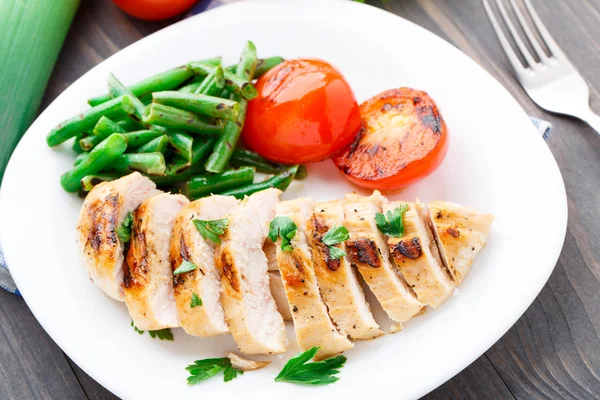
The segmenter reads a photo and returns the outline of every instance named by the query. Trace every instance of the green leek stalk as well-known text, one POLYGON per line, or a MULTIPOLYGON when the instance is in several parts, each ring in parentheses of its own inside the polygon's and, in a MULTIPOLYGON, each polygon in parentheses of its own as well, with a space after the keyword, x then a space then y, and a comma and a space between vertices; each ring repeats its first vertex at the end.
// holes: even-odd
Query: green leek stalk
POLYGON ((36 115, 47 83, 72 20, 79 4, 79 0, 0 0, 0 152, 0 183, 11 154, 19 140, 36 115))

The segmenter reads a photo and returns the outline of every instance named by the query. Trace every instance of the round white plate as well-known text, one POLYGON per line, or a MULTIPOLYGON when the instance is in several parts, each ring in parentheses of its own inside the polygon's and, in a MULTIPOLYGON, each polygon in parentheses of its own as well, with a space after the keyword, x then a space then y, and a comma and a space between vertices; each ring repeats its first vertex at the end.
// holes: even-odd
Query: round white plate
MULTIPOLYGON (((0 222, 2 245, 14 279, 36 318, 64 351, 89 375, 124 399, 163 399, 234 398, 314 399, 349 398, 417 398, 443 383, 481 355, 510 328, 536 297, 555 266, 564 239, 568 207, 562 178, 552 155, 522 109, 506 90, 471 59, 433 34, 392 14, 354 2, 312 0, 299 2, 257 1, 225 6, 175 24, 128 47, 85 74, 54 101, 31 126, 12 157, 2 184, 0 222), (307 387, 272 382, 287 357, 298 352, 296 347, 263 370, 248 373, 227 384, 217 377, 196 386, 187 387, 185 366, 197 359, 223 356, 225 350, 236 350, 230 336, 210 339, 193 338, 176 329, 174 342, 159 341, 133 331, 125 305, 109 299, 88 280, 75 244, 75 226, 81 201, 77 196, 63 192, 58 177, 72 165, 74 156, 68 144, 52 150, 45 145, 45 136, 54 125, 86 108, 86 98, 106 91, 106 80, 109 70, 128 83, 192 60, 224 55, 227 62, 236 62, 246 39, 254 40, 260 56, 316 57, 328 60, 342 71, 354 89, 359 102, 383 90, 403 86, 426 90, 438 103, 450 132, 450 150, 441 167, 431 176, 394 197, 410 200, 450 200, 491 213, 497 217, 488 241, 458 293, 439 308, 409 321, 402 332, 372 341, 359 342, 347 353, 348 361, 336 384, 323 387, 307 387)), ((337 198, 354 189, 337 172, 329 161, 309 166, 310 179, 286 193, 286 198, 302 194, 321 199, 337 198)), ((296 342, 288 326, 291 342, 296 342)))

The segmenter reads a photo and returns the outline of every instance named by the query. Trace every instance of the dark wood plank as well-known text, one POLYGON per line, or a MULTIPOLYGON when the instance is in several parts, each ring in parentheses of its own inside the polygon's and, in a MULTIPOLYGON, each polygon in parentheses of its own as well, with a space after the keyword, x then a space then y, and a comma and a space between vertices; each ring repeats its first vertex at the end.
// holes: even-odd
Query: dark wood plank
POLYGON ((59 399, 72 399, 77 400, 86 398, 65 356, 58 347, 45 332, 34 317, 22 299, 7 292, 0 290, 0 399, 42 399, 46 400, 59 399))
POLYGON ((90 400, 118 400, 119 398, 110 392, 94 380, 88 375, 71 360, 67 357, 68 360, 86 396, 90 400))

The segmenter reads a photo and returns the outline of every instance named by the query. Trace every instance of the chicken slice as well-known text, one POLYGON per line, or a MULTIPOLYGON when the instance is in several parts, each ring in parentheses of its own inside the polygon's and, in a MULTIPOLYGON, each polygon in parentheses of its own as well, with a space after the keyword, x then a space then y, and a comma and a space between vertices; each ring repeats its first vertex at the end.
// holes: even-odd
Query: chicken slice
POLYGON ((137 172, 131 174, 110 182, 104 182, 95 186, 86 197, 81 210, 77 226, 78 236, 78 243, 84 257, 84 264, 92 281, 109 296, 118 301, 124 301, 123 281, 125 260, 124 251, 126 246, 121 241, 116 233, 116 229, 120 227, 128 213, 132 212, 145 199, 160 193, 153 182, 137 172))
POLYGON ((328 314, 326 306, 320 294, 316 276, 313 268, 312 253, 307 244, 305 233, 305 228, 314 208, 315 201, 309 198, 300 198, 295 200, 280 202, 276 207, 276 217, 288 217, 294 222, 297 228, 296 234, 291 240, 292 251, 284 251, 281 247, 281 237, 277 240, 276 245, 278 266, 281 274, 288 301, 292 310, 292 316, 298 344, 302 349, 307 350, 313 347, 320 347, 314 359, 323 359, 342 352, 353 347, 353 345, 346 336, 339 333, 328 314))
POLYGON ((175 275, 173 281, 175 298, 179 320, 182 327, 190 335, 202 337, 210 337, 229 332, 220 299, 221 295, 221 277, 215 266, 214 256, 216 244, 209 240, 204 239, 194 225, 194 220, 210 221, 224 219, 237 206, 238 200, 230 196, 220 196, 216 195, 199 199, 183 207, 177 215, 170 244, 170 260, 172 272, 176 270, 185 259, 199 267, 191 271, 175 275), (191 302, 194 293, 200 299, 203 305, 192 307, 191 302))
POLYGON ((344 204, 345 225, 349 232, 350 239, 346 241, 347 252, 352 263, 357 267, 363 278, 381 305, 383 309, 393 321, 400 323, 407 321, 422 310, 423 305, 399 275, 389 260, 389 250, 387 244, 378 229, 375 222, 375 214, 381 212, 384 199, 379 192, 375 191, 371 197, 360 196, 353 193, 347 194, 344 204))
POLYGON ((240 350, 247 354, 271 354, 284 352, 288 346, 283 319, 277 310, 276 304, 270 291, 267 260, 262 248, 269 231, 269 224, 275 216, 275 206, 278 202, 281 191, 274 189, 265 189, 244 199, 228 216, 228 226, 215 255, 216 265, 220 272, 223 287, 222 302, 229 328, 240 350))
POLYGON ((431 221, 440 252, 454 282, 459 285, 468 273, 475 258, 485 243, 494 218, 493 214, 483 214, 474 209, 465 207, 455 203, 439 201, 431 201, 428 205, 431 221))
POLYGON ((270 290, 276 304, 278 310, 282 317, 286 321, 292 321, 291 309, 287 300, 286 292, 279 272, 270 271, 268 272, 270 285, 270 290))
MULTIPOLYGON (((329 314, 339 330, 355 339, 370 339, 380 336, 384 333, 374 319, 369 306, 347 255, 337 259, 331 259, 328 246, 321 241, 323 237, 331 228, 343 225, 344 217, 343 201, 339 200, 316 203, 314 211, 307 225, 307 236, 312 247, 314 268, 322 296, 329 310, 329 314)), ((341 243, 336 246, 346 251, 345 244, 341 243)))
POLYGON ((271 271, 278 271, 277 258, 276 248, 274 244, 274 243, 269 240, 267 240, 263 246, 263 251, 265 254, 267 258, 268 266, 268 270, 271 271))
POLYGON ((438 249, 429 226, 429 218, 422 203, 407 203, 395 201, 383 203, 383 213, 387 214, 405 204, 409 207, 403 215, 404 232, 402 237, 388 237, 388 243, 392 257, 398 268, 421 302, 434 308, 442 304, 454 289, 454 285, 441 260, 438 249))
POLYGON ((127 255, 127 266, 124 279, 125 300, 131 316, 137 328, 143 330, 158 330, 166 328, 179 326, 173 290, 173 275, 169 259, 169 247, 176 216, 181 207, 189 203, 185 196, 163 193, 147 199, 134 210, 133 217, 132 235, 129 251, 127 255))

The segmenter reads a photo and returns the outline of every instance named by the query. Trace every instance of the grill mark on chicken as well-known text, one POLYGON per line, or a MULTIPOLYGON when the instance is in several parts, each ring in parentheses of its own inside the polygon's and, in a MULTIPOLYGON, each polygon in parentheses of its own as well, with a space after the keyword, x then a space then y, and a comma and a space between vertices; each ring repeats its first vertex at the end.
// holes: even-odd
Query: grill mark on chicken
POLYGON ((309 224, 313 232, 313 245, 318 246, 320 252, 327 255, 325 262, 328 269, 332 271, 337 271, 340 267, 340 260, 331 257, 331 252, 329 248, 326 244, 322 242, 323 236, 327 233, 328 229, 327 225, 322 222, 317 216, 313 214, 309 220, 309 224))
POLYGON ((381 266, 377 247, 374 241, 366 238, 358 238, 360 239, 346 241, 346 245, 348 249, 350 258, 354 264, 358 263, 367 264, 372 267, 377 268, 381 266))
MULTIPOLYGON (((129 267, 127 272, 130 276, 125 281, 127 288, 133 287, 135 283, 147 284, 149 271, 148 266, 148 245, 146 240, 146 236, 143 229, 132 229, 133 235, 132 233, 130 248, 127 255, 127 264, 129 267)), ((145 212, 145 208, 142 203, 133 213, 133 222, 132 226, 141 226, 143 222, 143 218, 141 217, 145 212)))
POLYGON ((422 256, 422 250, 420 242, 418 237, 415 237, 410 240, 403 240, 392 246, 392 256, 396 259, 400 260, 404 257, 414 260, 422 256))
POLYGON ((223 276, 227 278, 229 284, 234 291, 240 293, 240 286, 239 282, 237 278, 236 268, 233 262, 232 257, 228 249, 223 249, 220 256, 223 276))
MULTIPOLYGON (((103 252, 102 248, 103 244, 114 248, 117 244, 117 239, 115 231, 118 219, 118 215, 119 193, 112 193, 108 195, 103 199, 98 199, 89 206, 88 211, 89 219, 92 223, 87 236, 87 244, 97 253, 103 252)), ((106 251, 105 252, 109 258, 114 258, 114 254, 106 251)))
POLYGON ((460 232, 457 229, 453 228, 449 228, 445 231, 449 234, 455 238, 458 238, 460 236, 460 232))

